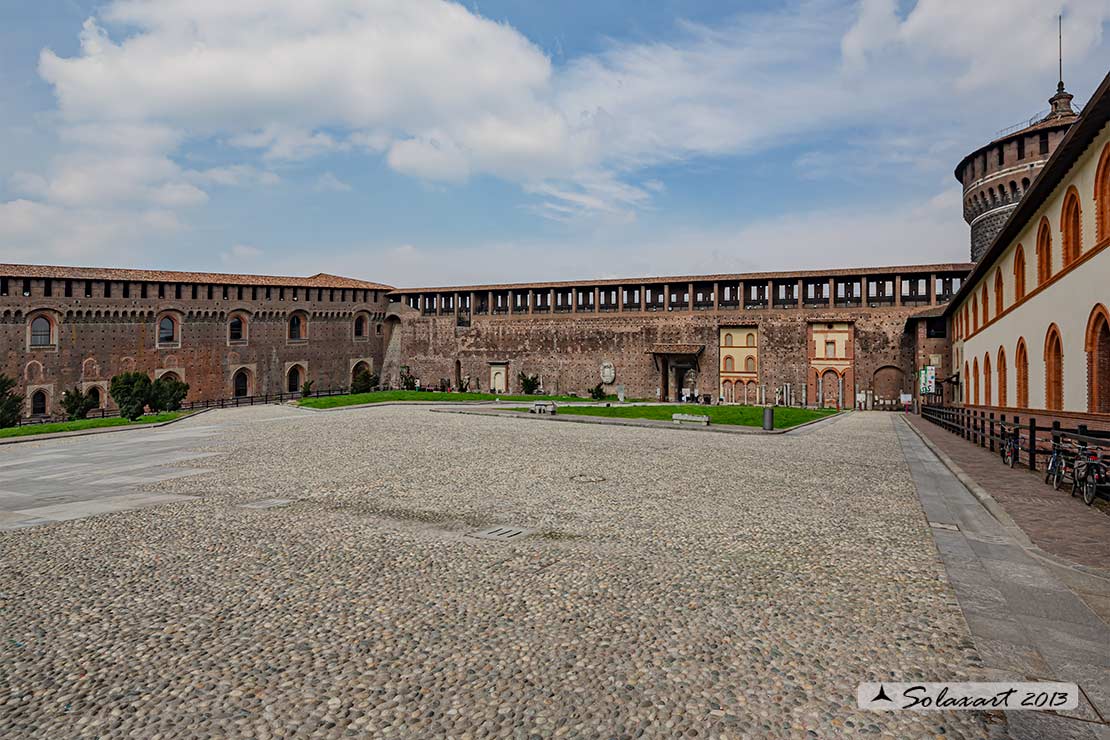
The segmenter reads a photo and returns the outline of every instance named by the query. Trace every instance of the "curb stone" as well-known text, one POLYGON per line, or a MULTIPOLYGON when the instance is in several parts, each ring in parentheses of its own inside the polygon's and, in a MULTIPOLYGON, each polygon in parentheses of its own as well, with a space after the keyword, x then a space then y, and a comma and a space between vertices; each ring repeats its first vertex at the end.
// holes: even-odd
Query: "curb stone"
POLYGON ((156 429, 198 416, 212 410, 211 407, 186 413, 174 419, 162 422, 134 425, 123 425, 111 427, 92 428, 84 430, 79 430, 41 434, 36 434, 0 439, 0 445, 15 444, 19 443, 43 441, 118 432, 156 429))

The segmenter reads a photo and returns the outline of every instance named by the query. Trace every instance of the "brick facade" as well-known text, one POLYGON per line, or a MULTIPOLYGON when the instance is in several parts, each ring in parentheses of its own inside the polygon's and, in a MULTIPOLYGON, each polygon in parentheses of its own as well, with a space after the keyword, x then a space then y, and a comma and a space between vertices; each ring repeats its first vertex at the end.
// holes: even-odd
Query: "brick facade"
POLYGON ((328 277, 259 280, 256 276, 200 276, 229 282, 184 282, 193 275, 167 272, 140 274, 141 280, 109 278, 133 275, 128 271, 95 271, 96 277, 83 278, 90 270, 4 265, 0 307, 0 372, 15 379, 30 416, 35 393, 44 392, 47 414, 59 414, 61 392, 73 387, 96 388, 106 408, 114 407, 107 393, 110 377, 123 371, 139 370, 155 378, 170 372, 190 385, 188 401, 233 397, 235 373, 242 368, 248 375, 248 396, 285 392, 289 369, 294 366, 319 389, 349 387, 353 367, 361 361, 374 370, 380 370, 386 337, 383 324, 388 286, 328 277), (49 321, 50 339, 32 340, 31 324, 41 316, 49 321), (289 339, 288 321, 295 312, 303 318, 304 340, 289 339), (159 321, 171 317, 177 333, 170 341, 159 341, 159 321), (233 315, 242 319, 242 339, 233 339, 228 326, 233 315), (355 321, 361 316, 362 337, 355 337, 355 321))

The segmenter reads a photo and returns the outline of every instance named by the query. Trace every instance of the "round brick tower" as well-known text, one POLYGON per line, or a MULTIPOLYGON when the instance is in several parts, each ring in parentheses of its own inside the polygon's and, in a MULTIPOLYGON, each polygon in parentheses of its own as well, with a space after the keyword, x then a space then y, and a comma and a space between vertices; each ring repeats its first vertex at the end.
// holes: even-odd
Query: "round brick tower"
POLYGON ((1049 99, 1050 108, 1047 114, 1038 114, 1028 121, 1001 132, 997 138, 966 156, 955 169, 955 176, 963 186, 963 216, 971 228, 971 259, 977 262, 993 241, 1008 217, 1078 115, 1072 105, 1073 96, 1066 91, 1062 79, 1058 84, 1056 94, 1049 99))

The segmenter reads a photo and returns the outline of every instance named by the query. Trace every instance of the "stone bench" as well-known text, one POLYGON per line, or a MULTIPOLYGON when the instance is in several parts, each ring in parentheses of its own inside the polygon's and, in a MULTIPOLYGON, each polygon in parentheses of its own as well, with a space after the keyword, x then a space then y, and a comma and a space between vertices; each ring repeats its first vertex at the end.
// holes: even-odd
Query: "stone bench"
POLYGON ((674 413, 672 416, 672 421, 676 424, 688 423, 706 426, 710 425, 710 417, 706 415, 696 415, 680 413, 674 413))
POLYGON ((556 415, 556 403, 549 401, 538 401, 533 403, 529 413, 540 414, 547 414, 556 415))

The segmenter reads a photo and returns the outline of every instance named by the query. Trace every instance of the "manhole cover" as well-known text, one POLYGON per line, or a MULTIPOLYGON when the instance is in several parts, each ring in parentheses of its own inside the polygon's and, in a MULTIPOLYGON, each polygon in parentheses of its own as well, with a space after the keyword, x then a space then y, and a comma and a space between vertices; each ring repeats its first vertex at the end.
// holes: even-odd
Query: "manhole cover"
POLYGON ((265 509, 283 507, 289 506, 294 501, 290 499, 273 498, 255 501, 240 505, 241 508, 256 509, 265 509))
POLYGON ((511 526, 496 526, 472 533, 470 536, 481 539, 499 541, 514 541, 523 539, 532 533, 532 530, 511 526))
POLYGON ((929 521, 930 526, 934 528, 946 530, 951 531, 959 531, 958 525, 954 524, 929 521))
POLYGON ((571 476, 570 481, 578 483, 598 483, 607 480, 604 477, 595 475, 581 474, 571 476))

